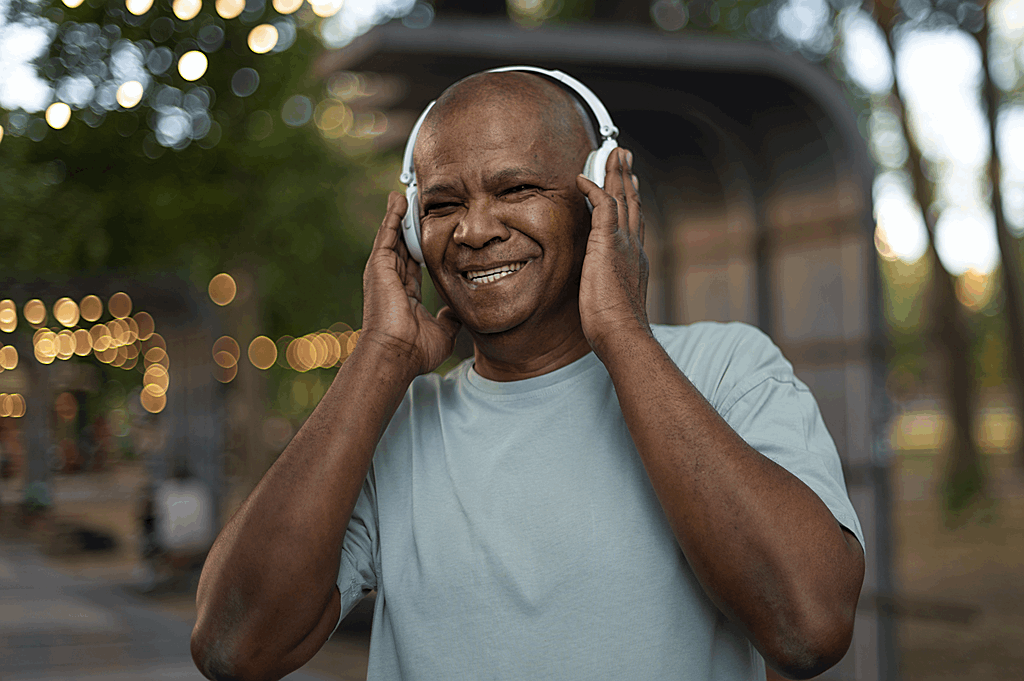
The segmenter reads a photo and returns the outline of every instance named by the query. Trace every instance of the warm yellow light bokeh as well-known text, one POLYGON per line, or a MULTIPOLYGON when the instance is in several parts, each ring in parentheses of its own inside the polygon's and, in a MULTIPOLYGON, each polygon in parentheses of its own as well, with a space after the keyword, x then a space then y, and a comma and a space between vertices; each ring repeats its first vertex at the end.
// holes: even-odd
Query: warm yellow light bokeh
POLYGON ((68 124, 71 114, 71 110, 68 104, 61 102, 54 102, 46 109, 45 118, 48 124, 54 129, 62 129, 68 124))
POLYGON ((187 81, 194 81, 200 78, 205 74, 208 67, 208 60, 206 56, 203 52, 196 50, 185 52, 178 61, 178 70, 181 77, 187 81))
POLYGON ((132 306, 132 302, 130 297, 125 292, 117 292, 108 301, 108 309, 111 315, 118 319, 123 319, 131 314, 132 306))
POLYGON ((304 372, 308 371, 315 366, 315 350, 312 344, 306 337, 293 339, 289 344, 286 353, 289 366, 295 371, 304 372))
POLYGON ((5 393, 0 393, 0 418, 4 418, 12 416, 13 410, 13 400, 12 396, 5 393))
POLYGON ((253 28, 248 35, 248 45, 253 52, 257 54, 263 54, 268 52, 276 46, 279 37, 278 32, 276 27, 270 24, 262 24, 253 28))
POLYGON ((202 7, 202 0, 174 0, 172 7, 173 12, 180 20, 187 21, 192 19, 198 14, 202 7))
POLYGON ((26 303, 23 309, 23 314, 26 320, 32 325, 37 326, 43 324, 47 318, 47 312, 45 306, 40 299, 32 299, 26 303))
POLYGON ((343 0, 310 0, 311 7, 314 14, 319 17, 324 18, 330 17, 336 14, 342 7, 344 3, 343 0))
POLYGON ((314 122, 327 138, 337 139, 349 133, 352 128, 354 117, 351 109, 342 102, 334 99, 326 99, 319 103, 314 112, 314 122))
POLYGON ((63 297, 58 300, 54 305, 53 310, 54 318, 59 322, 66 327, 73 327, 77 325, 80 315, 78 306, 71 298, 63 297))
POLYGON ((120 319, 114 319, 107 323, 107 327, 109 330, 111 340, 110 343, 110 347, 118 348, 126 343, 124 337, 127 332, 127 328, 120 319))
POLYGON ((252 364, 257 368, 263 370, 267 370, 275 363, 278 354, 276 344, 268 336, 257 336, 250 344, 248 350, 248 356, 252 364))
POLYGON ((138 81, 132 80, 121 84, 116 91, 116 99, 119 105, 126 109, 134 108, 140 102, 144 92, 142 84, 138 81))
POLYGON ((17 329, 17 310, 13 301, 8 298, 0 302, 0 331, 7 333, 11 333, 17 329))
POLYGON ((233 366, 237 363, 240 357, 240 348, 236 340, 229 336, 222 336, 214 342, 212 349, 212 353, 214 360, 218 366, 225 368, 233 366))
POLYGON ((126 0, 126 7, 129 12, 137 16, 141 16, 150 10, 153 4, 153 0, 126 0))
POLYGON ((103 350, 95 350, 94 353, 97 358, 102 362, 109 364, 115 360, 118 354, 116 348, 108 347, 103 350))
POLYGON ((74 331, 75 347, 75 354, 79 356, 86 356, 92 351, 92 338, 88 330, 80 328, 74 331))
POLYGON ((67 7, 71 8, 75 8, 80 6, 84 0, 63 0, 63 2, 67 7))
POLYGON ((70 331, 65 329, 56 335, 56 341, 57 359, 64 360, 70 359, 74 354, 75 348, 75 340, 73 335, 70 331))
POLYGON ((147 369, 151 365, 162 365, 165 369, 169 367, 169 363, 167 353, 163 348, 158 347, 154 347, 145 352, 144 358, 147 369))
POLYGON ((212 301, 219 306, 223 306, 227 305, 233 301, 237 292, 237 286, 235 280, 228 273, 219 273, 212 278, 208 286, 209 295, 212 301))
POLYGON ((140 311, 133 316, 138 330, 137 333, 139 341, 146 341, 151 337, 155 330, 155 323, 152 317, 148 312, 140 311))
POLYGON ((23 396, 17 393, 13 393, 11 396, 13 403, 12 413, 9 415, 14 418, 19 418, 24 416, 26 412, 26 403, 23 396))
POLYGON ((347 347, 347 354, 346 356, 351 354, 354 350, 357 344, 361 330, 355 330, 351 335, 348 340, 347 347))
POLYGON ((218 14, 225 19, 233 19, 241 14, 245 7, 245 0, 216 0, 215 8, 218 14))
POLYGON ((3 137, 4 129, 2 125, 0 125, 0 141, 2 141, 3 137))
POLYGON ((82 318, 89 322, 94 322, 99 319, 103 311, 102 301, 96 295, 87 295, 82 300, 80 304, 80 313, 82 318))
POLYGON ((238 369, 237 364, 227 367, 218 367, 214 372, 215 378, 222 383, 230 383, 237 375, 238 369))
POLYGON ((16 348, 13 346, 8 345, 0 348, 0 367, 5 370, 13 370, 17 367, 19 357, 16 348))
POLYGON ((111 347, 112 341, 111 335, 108 327, 104 324, 96 324, 89 331, 92 342, 92 346, 97 353, 105 351, 111 347))
POLYGON ((302 4, 303 0, 273 0, 273 6, 276 11, 283 15, 294 13, 302 4))
POLYGON ((158 364, 153 364, 146 369, 143 381, 144 384, 143 391, 148 392, 154 396, 160 396, 165 394, 169 386, 169 373, 164 367, 158 364))
POLYGON ((162 394, 158 396, 155 396, 145 390, 140 393, 140 402, 143 408, 150 413, 159 413, 166 407, 166 396, 162 394))

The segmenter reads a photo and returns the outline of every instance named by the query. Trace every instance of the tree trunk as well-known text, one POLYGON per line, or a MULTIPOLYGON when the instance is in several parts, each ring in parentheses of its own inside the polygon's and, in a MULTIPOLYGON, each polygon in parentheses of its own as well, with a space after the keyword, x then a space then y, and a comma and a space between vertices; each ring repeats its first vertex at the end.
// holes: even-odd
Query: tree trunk
MULTIPOLYGON (((992 185, 992 208, 995 220, 996 233, 1002 258, 1002 286, 1005 297, 1005 310, 1009 335, 1008 351, 1009 369, 1008 384, 1018 418, 1024 421, 1024 320, 1022 316, 1022 285, 1019 243, 1008 230, 1001 194, 1001 168, 997 138, 997 122, 1000 94, 991 77, 989 61, 989 26, 987 18, 984 27, 975 35, 981 52, 984 81, 984 95, 990 129, 990 149, 989 174, 992 185)), ((1018 443, 1015 458, 1018 465, 1024 469, 1024 446, 1018 443)))
MULTIPOLYGON (((933 289, 936 331, 934 335, 949 371, 943 383, 945 401, 951 412, 950 458, 944 484, 944 498, 947 521, 954 521, 976 503, 986 500, 986 487, 980 452, 974 437, 976 427, 977 383, 970 360, 971 353, 970 333, 964 308, 956 298, 956 279, 938 264, 933 289)), ((921 151, 910 132, 898 83, 894 77, 893 88, 887 104, 897 113, 908 148, 908 165, 912 177, 915 197, 921 209, 932 252, 937 256, 934 237, 936 217, 929 207, 932 201, 933 189, 923 170, 921 151)), ((896 53, 890 32, 880 21, 879 26, 885 36, 891 59, 895 69, 896 53)))

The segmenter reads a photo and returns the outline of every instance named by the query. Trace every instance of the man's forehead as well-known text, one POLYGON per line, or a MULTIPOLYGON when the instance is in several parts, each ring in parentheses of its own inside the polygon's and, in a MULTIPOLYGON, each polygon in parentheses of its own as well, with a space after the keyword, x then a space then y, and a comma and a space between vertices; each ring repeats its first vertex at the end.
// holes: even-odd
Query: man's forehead
POLYGON ((570 95, 554 83, 534 74, 512 73, 478 74, 455 84, 441 94, 425 119, 416 143, 414 156, 418 169, 425 160, 430 165, 452 161, 468 153, 512 153, 549 155, 544 152, 554 152, 555 156, 577 156, 579 152, 589 152, 590 141, 570 95))

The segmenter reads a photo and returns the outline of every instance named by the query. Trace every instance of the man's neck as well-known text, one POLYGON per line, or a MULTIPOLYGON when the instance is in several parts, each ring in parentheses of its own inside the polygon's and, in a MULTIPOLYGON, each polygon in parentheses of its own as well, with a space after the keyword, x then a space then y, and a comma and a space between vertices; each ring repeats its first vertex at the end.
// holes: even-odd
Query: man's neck
POLYGON ((475 370, 484 378, 496 381, 511 381, 527 379, 557 370, 585 356, 591 349, 577 317, 573 323, 540 329, 527 324, 499 334, 472 334, 475 345, 475 370))

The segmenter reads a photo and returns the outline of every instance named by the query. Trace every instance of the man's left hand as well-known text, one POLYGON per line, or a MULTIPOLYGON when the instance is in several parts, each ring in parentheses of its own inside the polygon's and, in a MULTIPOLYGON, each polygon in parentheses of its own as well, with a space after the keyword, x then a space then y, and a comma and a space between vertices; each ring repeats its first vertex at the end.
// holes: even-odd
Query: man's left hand
POLYGON ((576 179, 578 187, 594 206, 591 229, 582 270, 579 305, 583 330, 591 346, 600 358, 611 341, 627 341, 638 334, 649 336, 651 332, 646 312, 646 299, 649 265, 643 249, 644 225, 636 177, 632 173, 632 154, 621 147, 610 154, 606 166, 605 189, 580 175, 576 179))

